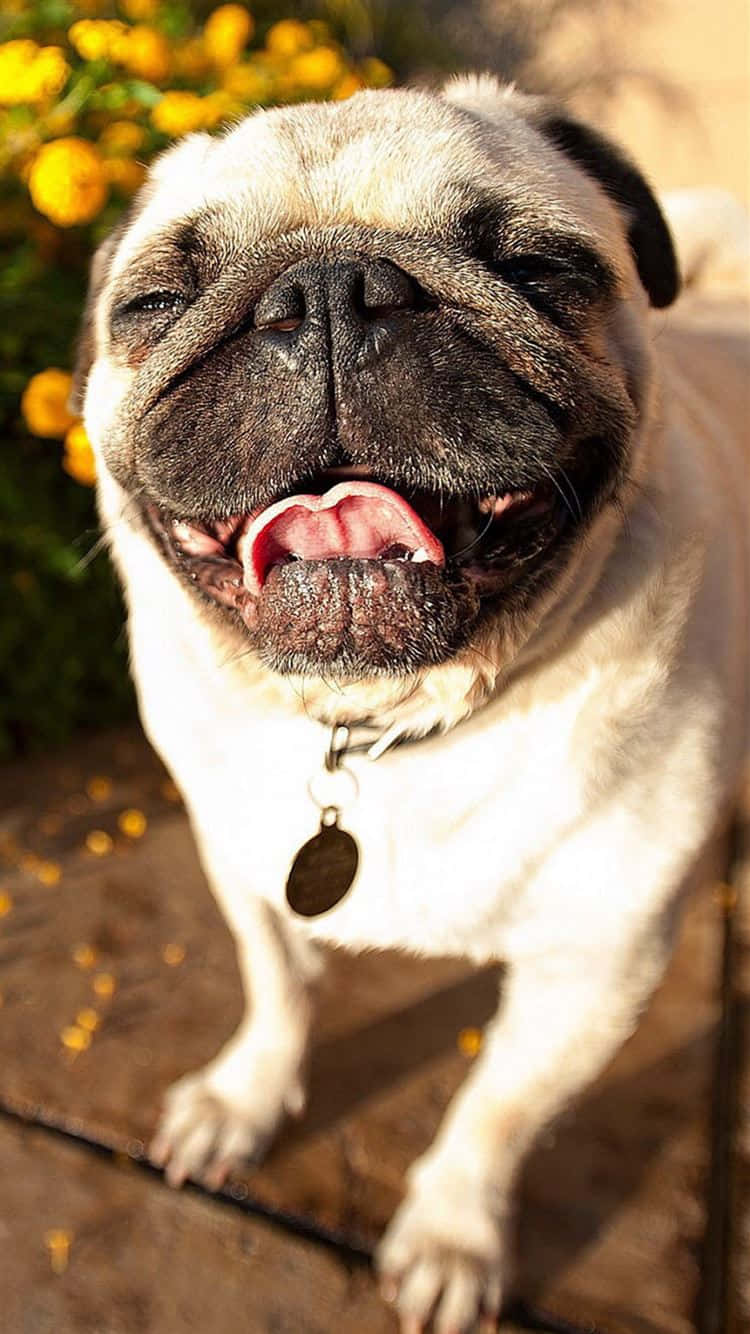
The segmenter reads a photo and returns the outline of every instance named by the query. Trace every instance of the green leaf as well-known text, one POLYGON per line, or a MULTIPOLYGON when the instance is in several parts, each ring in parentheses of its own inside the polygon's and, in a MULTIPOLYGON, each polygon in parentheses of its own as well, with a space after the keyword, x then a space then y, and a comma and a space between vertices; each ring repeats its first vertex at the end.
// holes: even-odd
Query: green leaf
POLYGON ((162 96, 162 91, 150 83, 140 80, 129 80, 122 86, 127 90, 127 94, 142 105, 150 108, 155 106, 160 100, 162 96))

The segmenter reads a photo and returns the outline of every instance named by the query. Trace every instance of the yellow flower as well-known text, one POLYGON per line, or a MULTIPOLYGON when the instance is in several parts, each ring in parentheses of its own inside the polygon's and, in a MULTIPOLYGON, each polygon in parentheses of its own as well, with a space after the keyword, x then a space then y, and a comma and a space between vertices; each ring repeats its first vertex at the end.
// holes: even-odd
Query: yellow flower
POLYGON ((102 59, 118 60, 128 36, 128 27, 118 20, 83 19, 73 24, 68 32, 68 38, 72 46, 84 60, 91 61, 102 59))
POLYGON ((458 1047, 462 1054, 468 1057, 475 1057, 481 1049, 483 1041, 483 1036, 480 1029, 472 1027, 468 1027, 461 1030, 458 1035, 457 1040, 458 1047))
POLYGON ((344 100, 361 90, 365 86, 361 78, 352 73, 346 73, 335 86, 333 90, 333 96, 335 100, 344 100))
POLYGON ((199 77, 206 73, 210 66, 210 59, 201 38, 190 38, 174 48, 173 53, 173 65, 175 73, 188 79, 199 77))
POLYGON ((287 19, 278 22, 271 27, 267 35, 266 44, 268 50, 279 56, 291 57, 303 51, 308 50, 314 45, 314 36, 307 25, 297 20, 287 19))
POLYGON ((118 826, 121 832, 130 838, 135 839, 142 837, 147 828, 147 818, 143 812, 136 808, 130 808, 121 812, 118 818, 118 826))
POLYGON ((254 20, 243 5, 232 3, 222 5, 211 13, 204 26, 203 37, 205 48, 213 64, 221 68, 232 65, 254 32, 254 20))
POLYGON ((45 885, 50 887, 59 883, 62 874, 62 870, 59 864, 50 860, 43 860, 38 867, 36 874, 40 882, 45 885))
POLYGON ((225 72, 222 78, 222 87, 229 93, 247 103, 257 103, 266 100, 270 93, 272 85, 269 75, 256 65, 245 62, 231 67, 225 72))
POLYGON ((141 24, 134 27, 128 31, 122 49, 118 53, 116 59, 131 73, 142 79, 157 83, 163 82, 169 73, 170 67, 170 52, 168 42, 162 34, 150 26, 141 24))
POLYGON ((97 953, 93 946, 86 943, 82 943, 75 946, 72 952, 72 958, 77 968, 84 970, 88 970, 93 967, 97 960, 97 953))
POLYGON ((120 120, 110 123, 102 132, 98 141, 101 151, 108 156, 126 156, 136 152, 143 144, 146 132, 142 126, 127 120, 120 120))
POLYGON ((95 1031, 98 1026, 100 1021, 98 1013, 91 1007, 85 1007, 77 1013, 75 1022, 78 1027, 90 1032, 95 1031))
POLYGON ((87 434, 82 424, 78 422, 70 427, 65 436, 63 464, 64 470, 75 480, 84 485, 93 485, 96 479, 96 466, 94 454, 87 434))
POLYGON ((65 454, 63 462, 63 468, 74 481, 86 486, 94 486, 96 479, 95 463, 88 462, 77 455, 65 454))
POLYGON ((55 46, 41 48, 32 40, 14 40, 0 45, 0 104, 9 106, 27 103, 36 104, 51 98, 61 91, 70 73, 70 68, 61 49, 55 46))
POLYGON ((162 949, 162 957, 165 963, 171 967, 179 966, 184 961, 186 952, 184 947, 180 944, 175 942, 167 942, 162 949))
POLYGON ((26 425, 32 434, 47 438, 63 438, 75 420, 66 407, 71 388, 71 376, 65 371, 55 368, 49 368, 33 376, 25 388, 21 401, 21 409, 26 425))
POLYGON ((61 1029, 60 1036, 61 1041, 65 1047, 73 1051, 78 1052, 87 1050, 91 1043, 91 1034, 88 1030, 83 1029, 76 1025, 71 1025, 61 1029))
POLYGON ((64 1274, 68 1266, 71 1245, 73 1240, 73 1233, 68 1230, 58 1228, 45 1232, 45 1243, 50 1255, 51 1268, 56 1275, 64 1274))
POLYGON ((75 137, 66 137, 44 144, 35 156, 29 175, 28 185, 32 200, 37 209, 57 225, 66 227, 90 221, 99 213, 107 198, 107 186, 102 167, 102 159, 96 148, 88 141, 75 137))
POLYGON ((140 163, 131 159, 119 157, 106 158, 103 164, 104 175, 108 183, 127 195, 133 194, 142 184, 146 174, 146 168, 140 163))
POLYGON ((65 84, 70 73, 70 67, 65 59, 62 49, 56 46, 48 46, 41 49, 34 64, 33 77, 36 85, 34 101, 41 100, 53 97, 59 93, 65 84))
POLYGON ((343 65, 339 53, 331 47, 318 47, 312 50, 298 54, 290 63, 289 76, 304 88, 320 92, 327 91, 343 72, 343 65))
POLYGON ((393 72, 384 62, 375 57, 371 57, 362 61, 359 67, 362 77, 367 86, 377 88, 390 86, 393 82, 394 77, 393 72))
POLYGON ((156 129, 167 135, 176 136, 204 128, 204 114, 203 99, 193 92, 174 90, 164 94, 151 113, 151 119, 156 129))
POLYGON ((86 848, 92 855, 102 857, 108 855, 112 850, 114 845, 112 838, 106 831, 96 829, 88 832, 85 841, 86 848))
POLYGON ((120 8, 130 20, 136 22, 151 18, 157 12, 159 0, 120 0, 120 8))
POLYGON ((203 110, 203 124, 205 128, 213 128, 225 120, 236 114, 241 110, 238 106, 236 101, 226 90, 218 90, 202 98, 203 110))

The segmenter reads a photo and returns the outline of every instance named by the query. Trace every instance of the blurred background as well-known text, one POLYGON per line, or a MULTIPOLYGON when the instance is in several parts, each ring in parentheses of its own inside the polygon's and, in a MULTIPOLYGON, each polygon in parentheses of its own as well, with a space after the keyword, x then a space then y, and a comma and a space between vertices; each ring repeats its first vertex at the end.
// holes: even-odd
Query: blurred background
POLYGON ((748 203, 748 62, 750 11, 742 0, 482 0, 474 5, 453 0, 333 0, 299 5, 276 0, 216 6, 196 0, 4 0, 0 28, 0 551, 4 587, 0 613, 0 758, 63 742, 73 731, 113 723, 134 713, 119 597, 106 557, 97 544, 93 460, 83 428, 67 411, 69 372, 90 254, 138 188, 149 160, 175 137, 193 129, 217 130, 250 108, 297 100, 348 97, 359 88, 409 82, 432 85, 454 70, 489 69, 529 90, 553 93, 627 145, 659 188, 711 184, 724 186, 748 203))

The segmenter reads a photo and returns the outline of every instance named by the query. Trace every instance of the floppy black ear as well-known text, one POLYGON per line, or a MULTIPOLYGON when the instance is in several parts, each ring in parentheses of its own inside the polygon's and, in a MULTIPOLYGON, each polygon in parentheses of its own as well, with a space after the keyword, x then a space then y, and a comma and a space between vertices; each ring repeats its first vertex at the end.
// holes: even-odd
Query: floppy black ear
POLYGON ((625 215, 627 220, 627 235, 641 281, 654 307, 662 308, 671 304, 678 294, 680 286, 679 270, 671 235, 652 190, 641 173, 624 152, 599 133, 557 108, 546 106, 531 116, 535 127, 586 172, 596 179, 625 215))

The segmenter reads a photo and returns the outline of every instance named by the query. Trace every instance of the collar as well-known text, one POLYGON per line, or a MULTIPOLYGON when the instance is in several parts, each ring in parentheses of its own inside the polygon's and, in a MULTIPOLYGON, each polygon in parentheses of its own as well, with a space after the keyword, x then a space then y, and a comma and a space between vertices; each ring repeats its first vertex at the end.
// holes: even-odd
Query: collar
POLYGON ((433 736, 440 730, 437 725, 423 736, 408 736, 403 729, 403 724, 396 723, 384 729, 371 719, 364 719, 350 724, 333 724, 330 729, 330 737, 325 759, 325 768, 330 773, 341 767, 345 759, 352 755, 363 754, 371 761, 376 761, 387 751, 397 746, 416 744, 433 736))

